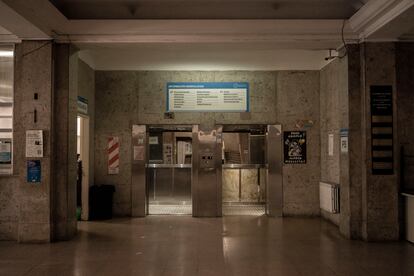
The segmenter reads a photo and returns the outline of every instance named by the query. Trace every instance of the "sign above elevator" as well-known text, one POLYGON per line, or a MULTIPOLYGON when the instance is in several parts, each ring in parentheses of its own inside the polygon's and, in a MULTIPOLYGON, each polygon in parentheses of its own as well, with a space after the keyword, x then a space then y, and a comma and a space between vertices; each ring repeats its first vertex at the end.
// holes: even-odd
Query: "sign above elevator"
POLYGON ((171 82, 167 84, 167 112, 249 112, 249 83, 245 82, 190 82, 186 83, 182 82, 171 82))

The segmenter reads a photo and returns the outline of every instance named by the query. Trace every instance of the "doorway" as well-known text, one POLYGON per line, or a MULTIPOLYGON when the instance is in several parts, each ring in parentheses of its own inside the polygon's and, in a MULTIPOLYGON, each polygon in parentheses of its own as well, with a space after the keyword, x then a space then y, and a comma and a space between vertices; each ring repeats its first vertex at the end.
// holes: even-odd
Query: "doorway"
POLYGON ((89 216, 89 172, 90 164, 89 155, 90 151, 89 144, 89 117, 84 115, 78 115, 77 118, 77 187, 76 191, 77 195, 77 217, 83 220, 88 220, 89 216))
POLYGON ((149 215, 192 215, 192 179, 191 175, 192 169, 192 126, 148 126, 147 136, 147 145, 148 155, 146 167, 147 173, 147 209, 149 215))
POLYGON ((253 215, 258 216, 266 214, 266 190, 267 186, 266 179, 267 172, 266 147, 266 125, 246 125, 244 126, 230 125, 223 126, 222 145, 222 158, 223 162, 222 167, 222 209, 223 215, 253 215))

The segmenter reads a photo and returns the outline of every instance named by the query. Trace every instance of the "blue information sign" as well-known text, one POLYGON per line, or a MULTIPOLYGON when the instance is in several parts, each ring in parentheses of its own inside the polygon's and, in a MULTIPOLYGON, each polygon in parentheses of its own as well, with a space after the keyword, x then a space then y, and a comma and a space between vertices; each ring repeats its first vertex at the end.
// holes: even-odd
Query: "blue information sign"
POLYGON ((41 164, 40 160, 27 160, 27 182, 33 183, 37 183, 41 182, 41 164))
POLYGON ((171 82, 167 84, 167 112, 245 112, 249 112, 249 83, 245 82, 171 82))

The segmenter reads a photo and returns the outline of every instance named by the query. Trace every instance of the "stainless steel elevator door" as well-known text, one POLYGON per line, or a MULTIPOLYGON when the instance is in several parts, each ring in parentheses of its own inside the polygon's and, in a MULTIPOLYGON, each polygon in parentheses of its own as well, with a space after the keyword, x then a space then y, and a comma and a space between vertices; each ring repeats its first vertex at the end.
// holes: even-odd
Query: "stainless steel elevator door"
POLYGON ((147 140, 148 141, 147 148, 149 152, 146 167, 146 174, 147 200, 148 204, 147 209, 149 215, 192 215, 192 163, 192 126, 157 125, 148 127, 147 140))
POLYGON ((170 165, 154 164, 148 166, 148 196, 149 208, 148 213, 161 215, 164 214, 189 215, 191 214, 192 205, 191 198, 191 165, 170 165))

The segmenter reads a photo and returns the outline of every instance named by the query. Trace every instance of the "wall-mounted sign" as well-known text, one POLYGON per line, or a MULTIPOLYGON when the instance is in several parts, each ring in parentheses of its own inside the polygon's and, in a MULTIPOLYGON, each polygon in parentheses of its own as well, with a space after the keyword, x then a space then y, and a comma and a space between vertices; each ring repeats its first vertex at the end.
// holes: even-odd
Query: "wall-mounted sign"
POLYGON ((27 182, 32 183, 37 183, 41 182, 41 164, 40 160, 27 160, 27 182))
POLYGON ((348 151, 348 129, 341 129, 340 132, 340 141, 341 153, 347 153, 348 151))
POLYGON ((4 138, 0 139, 0 174, 12 174, 12 140, 9 138, 4 138))
POLYGON ((329 156, 333 156, 334 154, 334 134, 328 134, 328 154, 329 156))
POLYGON ((77 98, 77 108, 78 112, 87 115, 88 113, 88 100, 86 98, 79 96, 77 98))
POLYGON ((12 159, 11 148, 12 150, 11 143, 11 139, 9 138, 4 138, 0 139, 0 164, 11 165, 12 159))
POLYGON ((31 158, 36 158, 43 157, 43 131, 41 130, 27 130, 26 133, 26 157, 31 158))
POLYGON ((148 142, 149 140, 149 144, 152 145, 158 145, 158 136, 150 136, 148 142))
POLYGON ((203 82, 199 83, 193 82, 188 83, 172 82, 167 84, 167 112, 183 112, 187 111, 192 112, 249 112, 249 84, 246 82, 203 82))
POLYGON ((306 164, 306 131, 284 131, 284 164, 306 164))
POLYGON ((394 166, 393 145, 393 87, 390 85, 385 85, 381 86, 370 86, 371 106, 371 127, 372 149, 372 174, 377 175, 390 175, 394 174, 393 164, 394 166))

